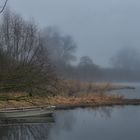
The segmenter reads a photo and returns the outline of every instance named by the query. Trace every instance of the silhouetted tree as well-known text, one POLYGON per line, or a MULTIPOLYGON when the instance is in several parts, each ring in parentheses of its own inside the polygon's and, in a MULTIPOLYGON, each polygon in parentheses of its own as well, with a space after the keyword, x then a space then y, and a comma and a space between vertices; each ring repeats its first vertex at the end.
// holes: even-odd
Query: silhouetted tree
POLYGON ((82 56, 80 59, 79 66, 93 66, 93 62, 91 58, 88 56, 82 56))
POLYGON ((94 80, 98 80, 100 74, 100 70, 98 66, 99 65, 94 64, 92 60, 89 56, 84 56, 80 58, 80 61, 78 65, 78 72, 79 78, 82 78, 84 80, 93 81, 94 80))
POLYGON ((43 38, 44 38, 46 46, 48 50, 50 60, 53 64, 55 67, 57 72, 63 74, 67 71, 67 69, 71 63, 72 62, 76 59, 75 55, 74 54, 77 47, 75 42, 74 41, 71 36, 65 35, 61 35, 57 28, 53 27, 49 27, 45 29, 44 29, 42 33, 43 38))
POLYGON ((111 61, 114 68, 118 69, 131 70, 129 71, 133 70, 136 71, 134 70, 139 70, 140 68, 140 53, 137 49, 130 47, 126 47, 121 49, 120 49, 115 56, 111 58, 111 61))
POLYGON ((64 63, 69 63, 74 60, 75 60, 75 56, 74 54, 77 46, 76 45, 74 41, 71 36, 65 35, 61 35, 57 28, 53 27, 47 27, 47 28, 43 30, 43 37, 44 37, 46 41, 46 45, 48 48, 50 55, 50 59, 52 59, 52 61, 60 61, 64 63))

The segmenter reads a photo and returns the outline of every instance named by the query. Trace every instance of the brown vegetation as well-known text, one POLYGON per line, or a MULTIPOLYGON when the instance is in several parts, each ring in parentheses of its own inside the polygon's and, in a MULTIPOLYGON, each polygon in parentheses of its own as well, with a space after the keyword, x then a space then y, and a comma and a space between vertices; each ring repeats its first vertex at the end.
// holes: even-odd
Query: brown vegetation
POLYGON ((96 104, 100 104, 108 102, 116 101, 117 100, 121 100, 122 98, 123 97, 115 96, 103 95, 93 94, 95 95, 91 94, 90 95, 77 97, 68 97, 60 96, 56 96, 52 98, 52 97, 49 98, 49 102, 53 105, 79 105, 83 104, 81 105, 86 104, 84 105, 89 104, 93 105, 96 104))
POLYGON ((49 97, 43 97, 37 96, 33 97, 21 96, 14 96, 14 98, 12 94, 12 96, 8 96, 8 100, 1 100, 0 103, 0 108, 18 108, 22 107, 37 106, 54 105, 58 106, 61 105, 93 105, 106 103, 116 101, 118 101, 122 99, 122 97, 117 96, 101 95, 96 94, 92 95, 76 97, 61 96, 49 97))
POLYGON ((58 82, 60 84, 57 84, 57 95, 53 96, 45 96, 45 94, 41 96, 40 95, 36 95, 31 97, 25 92, 18 93, 16 92, 4 93, 2 94, 1 92, 0 101, 0 108, 7 108, 12 107, 16 108, 21 107, 37 106, 54 105, 58 106, 62 105, 64 106, 71 105, 77 105, 75 106, 82 105, 100 105, 117 103, 121 101, 122 101, 123 97, 121 96, 115 95, 111 95, 107 94, 107 91, 113 89, 122 88, 122 86, 112 85, 107 83, 97 84, 85 82, 76 81, 72 80, 62 80, 58 82))
POLYGON ((97 94, 102 95, 106 93, 108 93, 108 91, 120 89, 134 89, 134 87, 126 86, 119 85, 115 84, 107 83, 98 83, 86 82, 75 80, 60 80, 57 85, 57 88, 59 92, 59 95, 70 96, 78 96, 92 94, 97 94))

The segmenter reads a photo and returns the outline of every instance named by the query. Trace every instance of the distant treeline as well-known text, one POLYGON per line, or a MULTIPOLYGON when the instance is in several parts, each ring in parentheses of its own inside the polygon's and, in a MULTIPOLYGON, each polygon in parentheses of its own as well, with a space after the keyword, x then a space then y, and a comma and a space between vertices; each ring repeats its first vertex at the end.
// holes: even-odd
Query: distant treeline
POLYGON ((134 82, 140 81, 140 75, 139 77, 140 67, 140 53, 136 48, 130 47, 122 47, 110 60, 111 64, 109 68, 104 68, 100 66, 93 62, 93 60, 88 56, 82 56, 80 59, 78 64, 73 65, 76 59, 76 57, 75 52, 77 47, 75 43, 72 38, 73 37, 67 36, 63 36, 56 28, 52 27, 49 27, 44 30, 43 31, 43 36, 48 39, 46 42, 47 45, 49 50, 49 57, 52 63, 55 67, 57 74, 65 79, 70 78, 68 79, 73 79, 85 81, 93 81, 97 82, 104 81, 110 82, 114 81, 123 82, 129 81, 131 82, 136 81, 134 82))
POLYGON ((140 53, 137 49, 130 47, 123 47, 110 59, 111 63, 110 67, 108 68, 104 68, 100 66, 93 62, 93 60, 88 56, 82 56, 80 59, 78 64, 74 64, 76 57, 75 52, 77 48, 77 46, 72 37, 63 35, 54 27, 47 27, 47 28, 43 30, 43 35, 45 38, 48 49, 49 54, 49 58, 54 66, 58 76, 60 76, 64 78, 65 79, 73 79, 85 81, 99 81, 97 82, 104 81, 110 82, 113 81, 124 81, 122 82, 131 81, 129 82, 136 81, 140 81, 140 75, 139 77, 140 67, 140 53))

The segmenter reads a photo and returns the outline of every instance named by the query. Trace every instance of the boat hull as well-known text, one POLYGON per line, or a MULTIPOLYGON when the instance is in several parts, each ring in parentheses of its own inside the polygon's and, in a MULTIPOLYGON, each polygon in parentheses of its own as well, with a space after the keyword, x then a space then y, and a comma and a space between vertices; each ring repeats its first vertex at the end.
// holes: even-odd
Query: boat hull
POLYGON ((53 109, 43 108, 33 108, 29 109, 24 109, 12 110, 4 111, 0 111, 0 118, 15 118, 26 117, 41 116, 45 116, 49 115, 53 113, 53 109))
POLYGON ((27 125, 25 124, 29 125, 34 124, 39 124, 44 123, 42 124, 47 123, 54 123, 55 121, 53 117, 25 117, 23 118, 8 118, 10 119, 6 118, 7 119, 1 119, 0 122, 0 126, 9 126, 12 125, 10 126, 16 125, 20 125, 22 124, 27 125))

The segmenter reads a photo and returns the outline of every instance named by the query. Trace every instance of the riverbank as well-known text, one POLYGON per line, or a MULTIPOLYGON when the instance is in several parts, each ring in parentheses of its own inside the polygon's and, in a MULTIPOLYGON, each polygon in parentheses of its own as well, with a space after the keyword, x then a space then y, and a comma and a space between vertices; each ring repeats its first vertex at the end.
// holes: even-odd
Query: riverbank
POLYGON ((67 109, 81 108, 92 107, 111 106, 116 106, 133 105, 140 105, 140 99, 130 99, 124 98, 120 96, 116 96, 110 95, 112 96, 106 95, 101 95, 103 96, 96 95, 92 96, 94 95, 90 95, 88 96, 75 98, 75 97, 68 98, 62 97, 56 97, 52 99, 51 100, 52 103, 57 103, 55 104, 56 106, 56 110, 67 109))
POLYGON ((99 103, 98 101, 98 103, 84 104, 69 105, 58 105, 56 106, 56 110, 65 110, 79 108, 85 108, 92 107, 90 108, 97 107, 102 107, 117 106, 124 106, 133 105, 131 106, 136 105, 134 106, 140 105, 140 99, 122 99, 124 100, 111 101, 107 102, 103 102, 99 103))
POLYGON ((122 97, 113 95, 98 95, 94 94, 96 95, 92 95, 77 97, 66 97, 62 96, 48 97, 33 97, 29 98, 25 97, 20 99, 21 100, 12 100, 12 99, 8 101, 0 101, 0 109, 12 108, 16 108, 29 107, 40 106, 55 105, 57 110, 62 109, 71 109, 79 107, 83 108, 88 107, 92 107, 107 106, 124 105, 140 105, 140 99, 126 99, 122 97))
POLYGON ((43 97, 39 96, 30 97, 26 96, 22 96, 8 97, 10 99, 6 100, 0 100, 0 109, 7 108, 19 108, 23 107, 40 106, 54 105, 57 106, 69 106, 73 105, 77 106, 83 104, 87 105, 88 104, 100 104, 104 102, 108 102, 113 101, 111 102, 118 100, 118 101, 121 100, 122 97, 110 95, 101 95, 95 94, 93 95, 81 96, 77 97, 61 96, 48 97, 44 96, 43 97))
POLYGON ((0 109, 11 108, 20 108, 24 107, 41 106, 54 105, 58 108, 56 109, 69 109, 77 107, 88 107, 101 106, 120 105, 140 105, 140 100, 136 100, 126 99, 125 100, 123 96, 113 95, 109 95, 108 92, 112 90, 127 89, 134 89, 134 87, 128 86, 117 85, 107 84, 98 84, 84 83, 80 82, 80 83, 71 81, 73 82, 70 83, 70 82, 65 83, 65 88, 63 88, 63 90, 62 94, 60 94, 53 96, 48 96, 50 97, 43 95, 45 96, 36 95, 31 97, 26 93, 6 93, 0 94, 0 109), (67 86, 67 90, 66 92, 66 88, 67 86))

